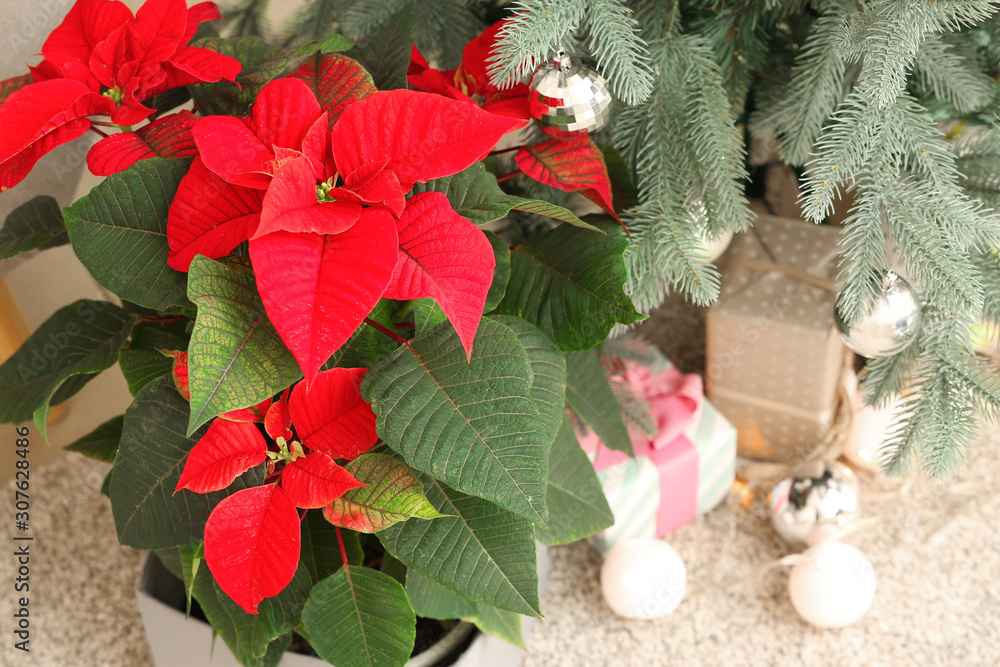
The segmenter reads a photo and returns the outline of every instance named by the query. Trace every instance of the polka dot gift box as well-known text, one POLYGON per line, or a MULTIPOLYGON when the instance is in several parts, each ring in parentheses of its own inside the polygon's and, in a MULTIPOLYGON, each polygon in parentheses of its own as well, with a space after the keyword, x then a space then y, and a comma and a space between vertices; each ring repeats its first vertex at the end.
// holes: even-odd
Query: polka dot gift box
POLYGON ((706 393, 722 414, 737 428, 739 455, 754 459, 783 462, 809 457, 827 434, 833 420, 845 348, 835 328, 833 314, 839 228, 761 214, 755 223, 755 231, 736 238, 720 262, 723 278, 719 300, 707 314, 706 393))

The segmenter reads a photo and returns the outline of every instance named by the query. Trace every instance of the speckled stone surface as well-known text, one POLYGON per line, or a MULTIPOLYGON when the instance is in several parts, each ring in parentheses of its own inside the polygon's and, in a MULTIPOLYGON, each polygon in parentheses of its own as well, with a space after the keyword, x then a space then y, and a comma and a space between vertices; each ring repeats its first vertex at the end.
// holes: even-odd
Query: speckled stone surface
MULTIPOLYGON (((133 590, 141 562, 142 553, 118 545, 109 501, 98 492, 109 466, 72 453, 47 466, 30 470, 30 531, 14 531, 14 480, 5 485, 0 506, 8 512, 2 519, 5 545, 0 551, 0 617, 0 666, 35 665, 49 667, 151 667, 152 663, 133 590), (16 572, 13 534, 34 536, 30 544, 30 655, 13 649, 12 616, 19 594, 14 591, 16 572)), ((0 429, 0 446, 14 447, 14 427, 5 426, 0 429)), ((32 437, 32 447, 45 447, 40 438, 32 437)))
MULTIPOLYGON (((933 666, 1000 664, 1000 466, 1000 431, 984 432, 978 454, 958 477, 940 485, 919 478, 901 495, 900 484, 862 473, 866 517, 879 517, 878 522, 845 538, 870 557, 879 584, 871 612, 856 625, 840 630, 818 630, 798 619, 786 594, 787 570, 757 571, 789 553, 768 525, 763 493, 744 507, 732 496, 730 502, 668 536, 689 568, 688 595, 674 615, 653 621, 629 621, 615 617, 602 602, 598 582, 600 558, 585 542, 551 549, 552 577, 542 605, 547 620, 537 626, 529 641, 526 667, 623 667, 657 665, 910 665, 933 666), (711 585, 745 579, 720 588, 711 585)), ((0 665, 43 665, 47 667, 153 667, 133 592, 142 554, 117 545, 109 501, 98 493, 107 466, 73 454, 32 473, 31 655, 13 651, 10 631, 15 599, 13 547, 0 549, 0 611, 0 665)), ((699 371, 698 309, 669 309, 654 315, 641 332, 661 345, 682 370, 699 371)), ((13 509, 3 529, 7 545, 12 545, 13 509)), ((2 494, 8 509, 13 505, 14 488, 10 482, 2 494)), ((10 428, 4 446, 14 445, 10 428)))

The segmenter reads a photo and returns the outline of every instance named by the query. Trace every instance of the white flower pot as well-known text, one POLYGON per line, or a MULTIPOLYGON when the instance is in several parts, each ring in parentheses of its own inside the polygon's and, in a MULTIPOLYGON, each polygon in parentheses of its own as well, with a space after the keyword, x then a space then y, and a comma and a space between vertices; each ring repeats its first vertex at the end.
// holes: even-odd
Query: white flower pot
MULTIPOLYGON (((148 554, 137 585, 137 597, 147 637, 156 667, 241 667, 223 640, 213 642, 212 627, 200 619, 186 618, 182 609, 185 599, 183 586, 159 561, 154 554, 148 554)), ((406 667, 431 667, 440 659, 448 655, 474 631, 478 634, 452 667, 520 667, 525 655, 524 651, 496 637, 477 632, 472 624, 460 623, 434 646, 410 659, 406 667)), ((318 658, 286 651, 278 667, 329 667, 328 663, 318 658)), ((549 566, 547 547, 539 544, 538 569, 541 593, 546 588, 549 566)), ((534 618, 522 617, 522 632, 526 641, 535 622, 534 618)))

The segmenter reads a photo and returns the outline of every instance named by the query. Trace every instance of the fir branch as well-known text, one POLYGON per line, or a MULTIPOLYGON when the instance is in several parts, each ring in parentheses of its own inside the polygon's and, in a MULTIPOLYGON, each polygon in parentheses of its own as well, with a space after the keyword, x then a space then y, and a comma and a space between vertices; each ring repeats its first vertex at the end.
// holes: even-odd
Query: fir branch
POLYGON ((631 362, 649 369, 653 374, 658 373, 665 369, 667 364, 663 355, 658 349, 646 340, 638 336, 622 336, 606 340, 602 345, 601 352, 602 362, 608 375, 620 374, 624 372, 626 362, 631 362))
POLYGON ((940 34, 928 34, 918 52, 915 64, 915 70, 922 85, 931 91, 938 97, 949 102, 960 112, 968 112, 982 107, 990 102, 994 94, 992 80, 977 69, 975 63, 963 58, 940 34))
POLYGON ((742 232, 750 226, 754 217, 742 192, 742 183, 747 177, 744 165, 744 152, 741 139, 729 114, 728 102, 724 88, 720 84, 720 74, 707 45, 699 38, 686 39, 687 57, 685 79, 687 130, 684 142, 690 149, 696 178, 692 195, 702 200, 706 210, 706 231, 713 236, 731 232, 742 232))
POLYGON ((887 206, 890 234, 899 251, 900 258, 910 275, 919 282, 927 298, 947 310, 957 313, 978 314, 982 309, 985 297, 982 285, 978 278, 978 272, 966 254, 938 227, 920 218, 908 218, 906 209, 896 208, 902 202, 892 202, 887 206))
POLYGON ((413 41, 429 60, 442 69, 456 66, 460 61, 462 52, 467 42, 479 34, 484 26, 476 15, 463 0, 355 0, 343 15, 342 24, 345 34, 358 41, 373 33, 408 4, 414 3, 413 41))
POLYGON ((911 385, 909 394, 902 399, 897 417, 893 421, 887 438, 883 441, 879 453, 880 467, 888 476, 903 476, 909 473, 916 459, 922 442, 924 429, 923 418, 932 407, 930 397, 922 390, 919 381, 914 381, 911 385))
POLYGON ((226 28, 226 33, 228 37, 249 36, 263 36, 265 32, 264 25, 264 16, 268 7, 268 0, 244 0, 244 1, 222 11, 227 19, 226 28))
POLYGON ((919 452, 922 468, 933 479, 944 479, 953 475, 964 463, 967 458, 974 450, 973 446, 979 425, 973 408, 968 399, 968 395, 957 381, 957 375, 948 366, 937 367, 923 388, 930 409, 919 416, 925 440, 919 452))
POLYGON ((716 14, 699 31, 715 54, 715 59, 722 74, 722 81, 731 105, 737 109, 741 107, 752 82, 752 72, 761 70, 769 51, 770 30, 775 18, 767 0, 748 0, 735 3, 728 7, 716 9, 716 14))
POLYGON ((995 246, 985 251, 972 254, 971 259, 978 269, 984 288, 985 299, 982 317, 989 322, 1000 325, 1000 251, 996 248, 1000 246, 995 246))
POLYGON ((499 34, 497 44, 489 60, 489 74, 492 82, 499 87, 506 88, 531 73, 561 45, 568 46, 564 41, 572 30, 582 24, 588 0, 566 0, 559 2, 552 0, 520 0, 514 4, 514 11, 499 34))
POLYGON ((871 303, 882 282, 882 278, 888 267, 885 251, 885 240, 883 228, 883 209, 884 199, 878 188, 864 187, 841 230, 839 280, 841 285, 838 300, 840 315, 848 322, 855 322, 869 312, 871 303))
POLYGON ((891 397, 904 391, 909 384, 917 363, 919 346, 911 344, 898 353, 887 357, 870 359, 865 367, 866 371, 861 386, 862 395, 865 403, 880 408, 888 407, 891 397))
POLYGON ((841 188, 852 184, 854 178, 869 166, 877 144, 881 140, 884 121, 878 111, 873 109, 856 93, 852 93, 843 102, 816 145, 815 157, 808 163, 805 182, 800 200, 806 218, 819 224, 833 209, 833 202, 839 197, 841 188))
POLYGON ((923 0, 881 0, 870 3, 871 11, 860 17, 849 17, 842 32, 842 53, 847 57, 863 57, 863 65, 858 81, 858 88, 866 100, 874 106, 883 107, 893 102, 905 86, 907 73, 912 66, 921 45, 928 33, 957 30, 983 21, 996 11, 997 6, 994 0, 937 0, 930 2, 923 0))
POLYGON ((971 196, 975 197, 988 206, 996 210, 1000 210, 1000 143, 1000 128, 978 128, 974 131, 964 133, 955 143, 956 168, 963 175, 959 184, 971 196))
POLYGON ((627 288, 637 309, 647 312, 661 303, 670 288, 679 289, 696 305, 708 305, 718 298, 720 279, 718 272, 708 259, 702 240, 696 235, 697 221, 681 215, 677 207, 664 211, 657 205, 661 202, 650 202, 627 214, 627 224, 633 235, 633 242, 625 256, 629 277, 627 288))
POLYGON ((344 13, 342 23, 345 34, 355 41, 359 41, 386 22, 395 14, 401 10, 410 0, 360 0, 353 3, 344 13))
POLYGON ((623 0, 589 0, 589 10, 585 17, 585 24, 589 34, 588 47, 596 60, 598 69, 610 84, 613 93, 626 104, 635 105, 646 99, 652 90, 653 76, 645 41, 640 37, 634 20, 630 18, 628 9, 623 0))
POLYGON ((349 0, 309 0, 300 8, 286 24, 283 29, 286 45, 312 40, 321 40, 329 36, 337 24, 337 18, 344 12, 349 0))
POLYGON ((823 15, 815 21, 792 70, 789 83, 778 90, 774 100, 765 100, 752 117, 750 123, 751 130, 756 132, 772 129, 778 133, 782 155, 792 165, 803 165, 808 161, 811 148, 821 133, 825 122, 842 101, 846 67, 832 40, 842 23, 841 12, 823 15))
POLYGON ((609 383, 612 393, 619 405, 623 419, 627 427, 641 430, 647 437, 652 438, 657 434, 659 427, 651 406, 647 399, 633 390, 630 384, 610 377, 609 383))
POLYGON ((951 355, 941 361, 948 366, 951 382, 960 390, 973 397, 986 418, 992 422, 1000 424, 1000 377, 995 366, 973 354, 968 354, 963 356, 951 355))

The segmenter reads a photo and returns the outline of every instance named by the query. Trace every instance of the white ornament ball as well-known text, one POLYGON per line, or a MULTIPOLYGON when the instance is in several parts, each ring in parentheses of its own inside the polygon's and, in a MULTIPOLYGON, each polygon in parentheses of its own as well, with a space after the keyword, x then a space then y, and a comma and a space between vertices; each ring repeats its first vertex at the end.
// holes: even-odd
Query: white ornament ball
POLYGON ((885 407, 879 408, 866 405, 858 397, 852 418, 851 431, 845 443, 843 454, 848 461, 856 467, 874 472, 880 471, 879 452, 881 445, 887 438, 890 427, 900 408, 898 400, 894 395, 885 407))
POLYGON ((788 586, 789 595, 793 606, 803 619, 816 626, 826 628, 844 627, 858 621, 869 609, 875 596, 876 582, 871 563, 858 549, 846 544, 832 541, 820 543, 801 554, 808 560, 796 564, 791 570, 788 586))
POLYGON ((709 261, 714 262, 723 254, 730 244, 733 237, 733 232, 729 231, 720 236, 713 239, 704 234, 700 235, 700 238, 708 256, 709 261))
POLYGON ((686 568, 682 559, 670 545, 660 540, 648 539, 627 539, 618 543, 607 553, 600 574, 602 593, 608 605, 619 616, 636 619, 652 619, 670 614, 677 608, 684 596, 686 588, 686 568))

